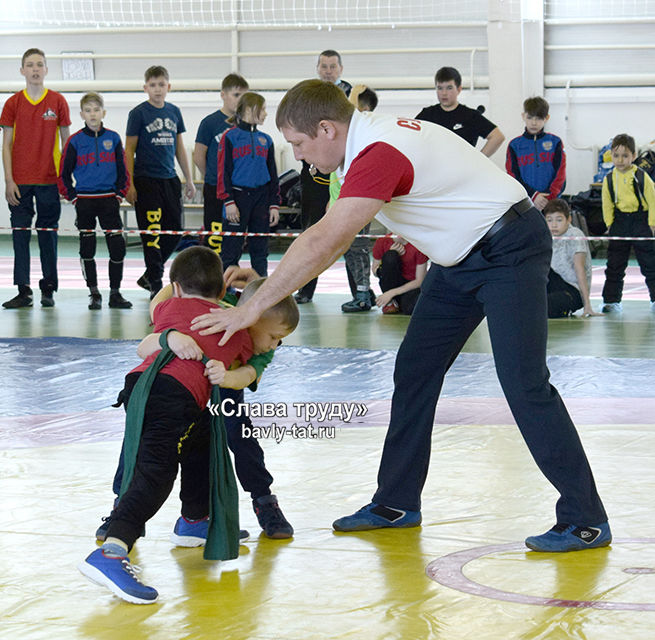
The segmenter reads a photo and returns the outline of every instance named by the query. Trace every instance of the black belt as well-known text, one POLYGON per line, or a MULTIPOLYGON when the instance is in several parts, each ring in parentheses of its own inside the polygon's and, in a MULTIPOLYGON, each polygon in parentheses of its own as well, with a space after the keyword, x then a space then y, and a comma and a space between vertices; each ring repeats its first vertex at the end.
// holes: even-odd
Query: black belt
POLYGON ((472 248, 470 253, 477 251, 502 229, 502 228, 531 209, 534 205, 531 199, 527 198, 513 205, 501 216, 485 234, 472 248))

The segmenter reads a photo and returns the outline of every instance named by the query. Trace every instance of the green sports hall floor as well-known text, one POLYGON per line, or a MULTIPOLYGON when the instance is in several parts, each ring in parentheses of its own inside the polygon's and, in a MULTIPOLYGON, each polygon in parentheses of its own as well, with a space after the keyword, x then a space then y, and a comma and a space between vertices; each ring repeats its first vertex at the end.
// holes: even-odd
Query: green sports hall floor
MULTIPOLYGON (((570 554, 538 554, 525 549, 523 538, 550 528, 556 495, 530 459, 495 380, 485 324, 474 333, 449 375, 434 428, 430 474, 423 494, 423 523, 420 528, 337 534, 330 522, 370 501, 388 416, 393 356, 407 326, 407 318, 371 313, 342 315, 339 305, 348 298, 343 261, 321 277, 314 303, 301 306, 301 324, 280 350, 258 392, 271 399, 340 400, 366 405, 369 413, 359 422, 338 425, 334 438, 261 440, 282 508, 296 530, 293 540, 273 541, 260 534, 247 494, 240 494, 240 524, 252 533, 236 560, 223 563, 203 561, 201 550, 175 548, 168 537, 180 510, 176 490, 147 526, 147 537, 138 541, 131 560, 142 567, 141 579, 160 590, 157 605, 128 605, 81 575, 75 567, 94 547, 93 533, 111 505, 110 481, 121 444, 123 412, 109 407, 138 341, 148 330, 148 295, 134 284, 142 269, 139 247, 129 248, 123 294, 134 303, 134 309, 89 311, 77 260, 76 240, 60 240, 60 286, 54 309, 35 308, 0 311, 0 355, 4 380, 0 457, 0 637, 27 640, 496 640, 652 640, 655 627, 655 453, 655 374, 655 321, 640 273, 629 267, 623 315, 549 321, 549 365, 577 425, 611 521, 614 537, 611 547, 570 554)), ((11 244, 0 239, 0 298, 11 298, 11 244)), ((594 303, 598 305, 603 265, 595 265, 594 303)), ((100 282, 107 276, 103 242, 98 245, 100 282)), ((38 274, 38 253, 34 250, 32 274, 38 274)))
MULTIPOLYGON (((59 259, 66 259, 54 310, 41 310, 36 295, 34 308, 15 311, 3 310, 0 316, 0 336, 10 337, 65 336, 114 339, 140 339, 148 329, 148 295, 135 285, 133 274, 140 275, 142 266, 140 247, 132 244, 128 249, 126 272, 122 292, 135 305, 132 311, 121 311, 104 308, 101 312, 91 313, 86 309, 87 294, 77 263, 78 241, 67 236, 59 241, 59 259)), ((626 282, 623 314, 591 318, 575 317, 549 321, 549 354, 655 358, 655 316, 649 308, 647 290, 635 262, 631 262, 626 282)), ((296 332, 284 341, 288 345, 374 349, 394 349, 401 343, 409 318, 398 316, 383 316, 378 310, 360 314, 342 314, 340 304, 349 298, 345 277, 345 269, 342 259, 333 268, 328 276, 321 276, 316 296, 312 304, 301 306, 302 320, 296 332)), ((3 301, 13 296, 15 291, 11 284, 12 246, 7 236, 0 236, 0 261, 4 277, 0 278, 0 297, 3 301)), ((463 351, 489 353, 491 348, 484 322, 474 333, 463 351)), ((600 291, 603 279, 603 260, 594 260, 592 299, 595 307, 600 306, 600 291)), ((106 287, 106 251, 102 239, 98 241, 99 277, 106 287)), ((38 249, 33 239, 32 245, 33 279, 38 280, 38 249)), ((273 264, 281 255, 273 252, 269 258, 273 264)), ((106 306, 108 293, 105 288, 103 302, 106 306)))

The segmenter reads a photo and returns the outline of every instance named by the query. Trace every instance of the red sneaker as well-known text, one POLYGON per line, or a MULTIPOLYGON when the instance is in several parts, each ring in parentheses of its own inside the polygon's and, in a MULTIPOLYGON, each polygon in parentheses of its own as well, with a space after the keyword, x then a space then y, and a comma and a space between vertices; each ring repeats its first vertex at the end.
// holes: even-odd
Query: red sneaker
POLYGON ((395 299, 392 299, 391 301, 382 308, 382 313, 385 314, 392 314, 399 313, 400 311, 398 304, 395 299))

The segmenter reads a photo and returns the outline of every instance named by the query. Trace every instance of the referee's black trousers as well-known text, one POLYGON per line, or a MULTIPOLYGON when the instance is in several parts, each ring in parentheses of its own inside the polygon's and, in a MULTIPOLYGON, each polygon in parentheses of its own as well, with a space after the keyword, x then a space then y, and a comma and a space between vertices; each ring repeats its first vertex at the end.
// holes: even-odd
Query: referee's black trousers
POLYGON ((455 266, 445 267, 433 264, 425 279, 405 337, 397 355, 390 423, 383 450, 374 502, 405 510, 420 510, 420 497, 427 475, 435 410, 445 374, 473 331, 486 315, 497 374, 515 420, 537 465, 560 494, 556 509, 557 522, 585 525, 600 524, 608 519, 597 492, 591 470, 577 432, 557 391, 549 382, 549 373, 546 363, 547 315, 546 286, 552 251, 552 239, 542 214, 533 207, 504 227, 484 245, 455 266))

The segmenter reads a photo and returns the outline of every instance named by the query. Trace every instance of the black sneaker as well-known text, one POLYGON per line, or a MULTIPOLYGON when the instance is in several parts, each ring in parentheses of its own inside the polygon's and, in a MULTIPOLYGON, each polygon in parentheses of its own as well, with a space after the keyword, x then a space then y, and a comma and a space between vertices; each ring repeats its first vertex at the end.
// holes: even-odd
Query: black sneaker
POLYGON ((294 300, 295 300, 297 304, 304 304, 312 302, 312 298, 306 296, 299 293, 298 293, 294 295, 294 300))
POLYGON ((102 518, 102 524, 98 528, 95 535, 97 540, 101 542, 105 541, 107 536, 107 532, 111 521, 111 515, 102 518))
POLYGON ((54 307, 55 303, 53 295, 55 290, 55 287, 45 279, 39 281, 39 286, 41 290, 41 305, 44 307, 54 307))
MULTIPOLYGON (((103 542, 106 540, 107 534, 112 518, 113 511, 109 516, 101 517, 102 523, 97 529, 95 535, 97 541, 103 542)), ((144 524, 143 529, 139 537, 146 537, 146 529, 144 524)), ((117 504, 117 499, 114 503, 117 504)))
POLYGON ((3 303, 3 307, 7 309, 15 309, 20 308, 31 307, 33 304, 32 290, 28 286, 24 289, 20 289, 18 294, 13 298, 3 303))
POLYGON ((371 310, 370 296, 369 291, 362 292, 358 291, 354 299, 341 305, 342 312, 346 313, 367 312, 371 310))
POLYGON ((41 303, 42 307, 54 307, 55 303, 52 291, 42 291, 41 303))
POLYGON ((118 292, 114 293, 111 293, 109 299, 109 308, 129 309, 133 306, 131 302, 123 298, 123 296, 118 292))
POLYGON ((97 310, 101 309, 102 303, 102 297, 100 293, 91 293, 89 296, 90 302, 89 300, 88 309, 91 310, 97 310))
POLYGON ((146 273, 144 273, 136 282, 137 285, 146 290, 149 291, 151 290, 151 286, 149 281, 146 275, 146 273))
POLYGON ((294 532, 293 528, 284 516, 279 506, 275 495, 266 495, 253 500, 253 508, 259 523, 267 537, 275 539, 284 539, 292 537, 294 532))
POLYGON ((162 288, 162 286, 161 282, 157 285, 153 285, 150 295, 150 301, 151 299, 152 301, 162 288))

